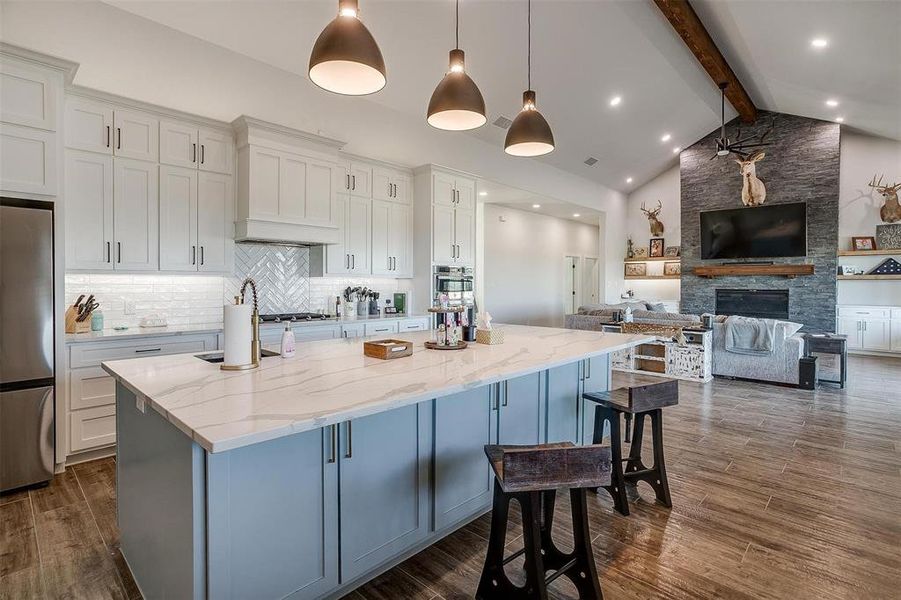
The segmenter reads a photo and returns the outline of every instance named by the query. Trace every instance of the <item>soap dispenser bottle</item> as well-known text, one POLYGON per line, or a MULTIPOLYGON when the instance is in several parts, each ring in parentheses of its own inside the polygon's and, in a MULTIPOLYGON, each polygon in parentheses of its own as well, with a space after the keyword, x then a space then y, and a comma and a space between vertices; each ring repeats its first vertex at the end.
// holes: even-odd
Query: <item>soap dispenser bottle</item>
POLYGON ((286 326, 281 339, 281 357, 286 358, 293 357, 296 352, 296 343, 294 334, 290 325, 286 325, 286 326))

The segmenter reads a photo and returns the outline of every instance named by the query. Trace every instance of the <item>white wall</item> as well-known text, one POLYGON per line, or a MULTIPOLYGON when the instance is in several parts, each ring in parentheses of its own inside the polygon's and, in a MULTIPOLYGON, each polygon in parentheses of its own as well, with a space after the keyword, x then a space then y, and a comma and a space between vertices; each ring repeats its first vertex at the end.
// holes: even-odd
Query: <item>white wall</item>
MULTIPOLYGON (((642 201, 649 210, 656 208, 658 199, 662 204, 662 209, 658 218, 663 224, 665 229, 663 235, 666 246, 679 246, 681 241, 680 188, 680 173, 677 164, 635 190, 629 196, 627 202, 627 234, 632 240, 636 247, 649 247, 650 227, 647 217, 641 210, 642 201)), ((680 299, 680 281, 676 280, 632 280, 624 281, 625 288, 634 290, 636 298, 646 300, 678 303, 680 299)), ((652 262, 647 264, 648 275, 659 275, 663 273, 663 262, 652 262)), ((625 255, 626 250, 624 246, 620 254, 625 255)))
MULTIPOLYGON (((74 83, 224 121, 245 114, 302 130, 316 132, 347 141, 346 151, 411 166, 432 163, 459 169, 515 187, 607 212, 608 250, 615 251, 625 217, 625 195, 538 161, 509 157, 497 146, 470 135, 442 132, 428 126, 424 118, 401 113, 372 101, 324 93, 306 79, 100 2, 3 2, 0 35, 5 42, 76 61, 81 64, 74 83)), ((617 295, 622 282, 621 269, 615 269, 622 256, 605 257, 609 295, 617 295)))
MULTIPOLYGON (((839 249, 851 249, 851 236, 875 236, 875 227, 882 222, 879 213, 883 200, 882 196, 867 186, 874 176, 885 175, 884 183, 901 182, 901 142, 852 132, 845 129, 842 133, 841 141, 839 249)), ((840 281, 838 285, 838 303, 843 304, 868 304, 901 306, 901 281, 840 281)), ((841 257, 838 263, 870 269, 886 257, 841 257)))
POLYGON ((485 247, 484 264, 484 303, 480 308, 487 309, 498 322, 548 326, 562 326, 564 321, 564 257, 568 255, 596 257, 600 243, 599 228, 595 226, 485 203, 484 212, 485 247), (499 221, 502 215, 506 222, 499 221))

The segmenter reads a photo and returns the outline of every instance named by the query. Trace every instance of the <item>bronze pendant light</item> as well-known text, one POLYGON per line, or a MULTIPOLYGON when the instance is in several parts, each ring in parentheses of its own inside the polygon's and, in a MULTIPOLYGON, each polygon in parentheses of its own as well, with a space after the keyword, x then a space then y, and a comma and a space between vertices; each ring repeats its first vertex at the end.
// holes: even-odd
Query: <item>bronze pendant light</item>
POLYGON ((339 9, 338 14, 323 30, 314 44, 309 61, 309 78, 319 87, 343 95, 365 95, 374 93, 382 89, 386 83, 386 69, 380 49, 370 32, 358 18, 358 0, 339 0, 338 5, 339 9))
POLYGON ((523 108, 514 120, 507 132, 505 142, 505 152, 513 156, 528 157, 540 156, 549 153, 554 150, 554 138, 549 124, 537 109, 535 92, 531 88, 531 0, 528 3, 528 89, 523 94, 523 108))
POLYGON ((481 93, 476 84, 465 71, 464 62, 464 53, 459 47, 459 0, 456 0, 456 48, 449 53, 449 69, 432 94, 427 111, 427 122, 438 129, 457 131, 476 129, 487 122, 485 103, 481 93))

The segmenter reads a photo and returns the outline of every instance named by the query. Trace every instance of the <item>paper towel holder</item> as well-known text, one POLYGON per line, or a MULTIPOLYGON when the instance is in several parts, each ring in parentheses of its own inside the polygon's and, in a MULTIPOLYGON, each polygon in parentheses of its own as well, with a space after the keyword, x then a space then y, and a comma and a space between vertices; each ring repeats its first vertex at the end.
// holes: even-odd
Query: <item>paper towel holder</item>
POLYGON ((229 365, 221 364, 219 369, 230 371, 240 371, 253 369, 259 367, 261 352, 261 344, 259 334, 259 326, 258 297, 255 281, 251 278, 246 278, 242 284, 239 293, 235 298, 235 304, 244 304, 246 287, 250 285, 253 295, 253 310, 251 318, 252 333, 251 346, 251 363, 244 365, 229 365))

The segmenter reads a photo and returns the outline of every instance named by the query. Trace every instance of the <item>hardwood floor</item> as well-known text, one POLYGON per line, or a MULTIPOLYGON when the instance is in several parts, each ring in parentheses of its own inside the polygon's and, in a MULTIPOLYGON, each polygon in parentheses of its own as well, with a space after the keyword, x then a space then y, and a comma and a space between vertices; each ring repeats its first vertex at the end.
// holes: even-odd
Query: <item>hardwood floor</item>
MULTIPOLYGON (((901 590, 901 359, 851 357, 849 387, 845 390, 824 386, 814 392, 738 381, 716 380, 709 384, 681 383, 680 405, 666 410, 664 435, 673 509, 654 504, 650 487, 639 487, 626 518, 614 512, 606 492, 589 498, 593 547, 606 600, 660 598, 789 598, 793 599, 898 598, 901 590)), ((140 596, 117 548, 113 458, 73 466, 45 488, 0 497, 0 598, 136 598, 140 596)), ((347 596, 349 600, 444 599, 471 598, 476 588, 486 546, 490 518, 487 514, 347 596)), ((566 501, 559 503, 555 535, 561 547, 571 547, 566 501)), ((552 585, 555 598, 575 598, 574 589, 563 577, 552 585)), ((507 535, 511 552, 521 545, 520 527, 513 525, 507 535)), ((512 578, 522 563, 515 561, 507 567, 512 578)))

